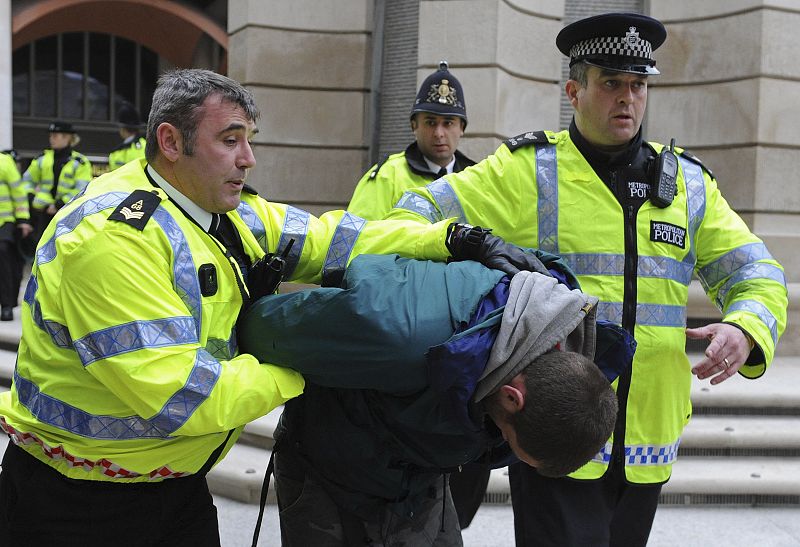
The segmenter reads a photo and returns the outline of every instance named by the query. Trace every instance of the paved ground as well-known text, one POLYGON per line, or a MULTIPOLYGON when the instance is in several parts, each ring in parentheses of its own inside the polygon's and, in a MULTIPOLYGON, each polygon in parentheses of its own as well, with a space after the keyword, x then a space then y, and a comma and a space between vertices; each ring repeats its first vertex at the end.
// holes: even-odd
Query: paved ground
MULTIPOLYGON (((648 547, 755 547, 800 547, 800 508, 794 507, 761 508, 696 506, 692 507, 663 506, 658 511, 648 547)), ((472 525, 463 534, 465 547, 514 547, 512 510, 508 505, 484 505, 479 510, 472 525)), ((257 506, 217 497, 215 501, 219 514, 222 547, 243 547, 251 545, 253 530, 258 511, 257 506)), ((276 547, 280 546, 276 505, 269 505, 266 510, 258 545, 262 547, 276 547)))

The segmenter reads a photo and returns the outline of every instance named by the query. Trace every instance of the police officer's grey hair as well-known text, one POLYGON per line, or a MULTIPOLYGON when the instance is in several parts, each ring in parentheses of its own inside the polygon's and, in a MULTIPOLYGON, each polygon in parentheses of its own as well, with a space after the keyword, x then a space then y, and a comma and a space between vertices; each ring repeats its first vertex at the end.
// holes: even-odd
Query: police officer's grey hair
POLYGON ((588 84, 588 77, 587 75, 589 67, 586 63, 579 61, 573 64, 570 68, 569 73, 569 79, 576 81, 580 84, 580 86, 585 88, 588 84))
POLYGON ((168 123, 176 127, 183 137, 183 154, 192 155, 196 137, 196 132, 202 115, 201 106, 207 97, 214 95, 221 95, 222 99, 240 106, 248 118, 255 122, 261 116, 251 93, 237 82, 227 77, 205 69, 179 69, 163 73, 159 78, 153 97, 147 126, 145 155, 148 161, 153 162, 158 151, 157 130, 160 124, 168 123))

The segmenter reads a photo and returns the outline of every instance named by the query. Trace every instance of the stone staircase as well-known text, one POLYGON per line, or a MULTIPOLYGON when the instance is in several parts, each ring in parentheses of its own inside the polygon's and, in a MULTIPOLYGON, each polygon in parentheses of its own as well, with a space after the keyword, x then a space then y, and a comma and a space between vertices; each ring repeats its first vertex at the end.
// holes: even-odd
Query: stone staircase
MULTIPOLYGON (((685 431, 671 480, 663 487, 661 504, 700 505, 781 505, 800 506, 800 388, 800 352, 787 355, 781 351, 762 379, 750 380, 737 376, 717 386, 695 380, 692 388, 693 416, 685 431)), ((247 425, 241 438, 225 459, 209 473, 209 486, 215 494, 247 503, 258 503, 272 444, 272 436, 281 408, 247 425)), ((9 323, 0 323, 0 387, 6 390, 10 384, 20 332, 19 319, 9 323)), ((510 503, 506 469, 493 471, 485 500, 489 503, 510 503)), ((698 310, 693 317, 714 317, 705 314, 709 309, 690 303, 690 309, 698 310)), ((700 359, 700 353, 689 353, 692 363, 700 359)), ((800 295, 800 286, 794 286, 789 294, 800 295)), ((789 304, 792 311, 800 308, 796 300, 789 304)), ((274 502, 274 494, 271 490, 267 501, 274 502)), ((796 310, 790 320, 798 317, 796 310)))

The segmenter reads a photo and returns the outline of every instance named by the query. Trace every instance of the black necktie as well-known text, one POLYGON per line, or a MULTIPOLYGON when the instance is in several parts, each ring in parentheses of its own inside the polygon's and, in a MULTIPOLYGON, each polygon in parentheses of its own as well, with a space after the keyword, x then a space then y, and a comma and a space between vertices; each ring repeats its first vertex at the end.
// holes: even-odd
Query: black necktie
POLYGON ((213 236, 219 239, 219 235, 220 215, 212 212, 212 218, 210 226, 208 233, 213 236))
POLYGON ((447 169, 446 167, 441 167, 437 174, 437 178, 440 178, 448 174, 447 169))

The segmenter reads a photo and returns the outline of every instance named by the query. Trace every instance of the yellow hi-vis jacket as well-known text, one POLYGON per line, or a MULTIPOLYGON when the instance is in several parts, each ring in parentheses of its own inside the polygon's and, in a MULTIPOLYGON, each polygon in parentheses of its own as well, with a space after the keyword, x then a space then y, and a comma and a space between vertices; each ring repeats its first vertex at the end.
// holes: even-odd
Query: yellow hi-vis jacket
POLYGON ((67 203, 84 189, 92 178, 92 166, 89 160, 82 154, 72 149, 70 160, 62 167, 58 181, 54 181, 54 153, 53 149, 46 149, 44 153, 33 160, 23 176, 23 182, 28 191, 34 194, 32 205, 35 209, 45 209, 56 202, 67 203), (56 183, 56 192, 54 198, 51 190, 56 183))
MULTIPOLYGON (((98 178, 79 196, 58 212, 40 239, 22 309, 22 337, 11 391, 0 394, 0 424, 16 444, 68 477, 93 480, 135 482, 182 476, 200 471, 218 447, 225 445, 214 461, 223 457, 248 423, 302 392, 304 379, 294 371, 258 362, 253 356, 238 353, 234 327, 243 303, 241 273, 234 258, 227 258, 224 247, 178 209, 165 192, 148 182, 142 159, 98 178)), ((433 226, 410 222, 369 222, 339 210, 317 218, 290 206, 270 202, 246 193, 237 209, 227 214, 241 237, 244 249, 252 262, 269 252, 281 251, 294 239, 288 258, 291 280, 315 283, 341 275, 348 261, 358 253, 397 252, 413 258, 444 259, 449 255, 445 245, 446 223, 433 226)))
POLYGON ((112 171, 131 161, 144 158, 145 154, 146 140, 142 137, 135 137, 129 142, 124 142, 115 149, 110 152, 108 159, 108 170, 112 171))
MULTIPOLYGON (((632 369, 613 382, 622 403, 620 420, 624 420, 624 451, 616 455, 624 462, 627 480, 636 483, 658 483, 668 480, 684 428, 690 417, 690 364, 684 351, 688 289, 693 273, 699 277, 708 294, 722 312, 723 321, 737 325, 752 336, 757 347, 739 373, 750 379, 762 375, 773 357, 775 346, 786 325, 787 293, 783 269, 723 198, 713 177, 696 160, 680 155, 677 196, 669 207, 659 208, 648 201, 637 212, 625 210, 575 146, 567 131, 530 133, 507 141, 490 157, 462 173, 449 175, 421 189, 408 191, 388 217, 434 221, 441 217, 455 217, 472 224, 492 227, 493 233, 521 246, 536 247, 562 256, 577 275, 583 291, 600 298, 598 318, 621 324, 625 307, 635 312, 635 337, 638 343, 632 369), (631 240, 626 247, 626 226, 631 240)), ((593 460, 571 476, 585 480, 602 477, 611 459, 612 439, 593 460)))
POLYGON ((28 197, 15 161, 13 157, 4 153, 0 153, 0 226, 6 223, 29 219, 28 197))

